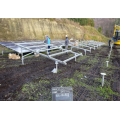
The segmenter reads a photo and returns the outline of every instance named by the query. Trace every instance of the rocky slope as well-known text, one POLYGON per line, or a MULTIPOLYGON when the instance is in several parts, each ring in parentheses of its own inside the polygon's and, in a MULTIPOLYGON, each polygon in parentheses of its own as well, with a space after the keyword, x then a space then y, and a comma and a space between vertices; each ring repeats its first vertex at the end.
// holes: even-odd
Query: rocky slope
POLYGON ((100 41, 105 41, 109 38, 107 38, 99 33, 94 27, 85 26, 81 26, 77 23, 74 23, 74 22, 67 19, 59 19, 51 18, 47 19, 35 18, 0 18, 0 41, 10 41, 27 40, 32 40, 36 39, 39 40, 43 40, 45 39, 45 35, 47 35, 51 38, 49 39, 65 39, 65 35, 67 34, 69 38, 80 39, 90 40, 92 39, 100 41))

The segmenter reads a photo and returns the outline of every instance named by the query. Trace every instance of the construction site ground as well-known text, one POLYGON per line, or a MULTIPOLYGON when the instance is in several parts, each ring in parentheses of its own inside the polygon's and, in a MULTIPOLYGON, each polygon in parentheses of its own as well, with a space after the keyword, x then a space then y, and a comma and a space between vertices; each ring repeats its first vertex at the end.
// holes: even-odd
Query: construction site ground
MULTIPOLYGON (((50 72, 55 68, 55 62, 49 59, 45 58, 41 56, 37 57, 32 57, 24 60, 25 65, 21 65, 21 60, 16 60, 8 59, 8 53, 10 52, 3 54, 5 55, 0 54, 0 100, 3 101, 50 101, 52 100, 51 89, 53 87, 58 87, 62 86, 64 87, 68 86, 72 86, 73 90, 73 100, 76 101, 119 101, 120 99, 120 53, 118 49, 113 49, 111 53, 110 59, 108 59, 108 54, 110 50, 109 46, 102 46, 97 49, 91 51, 93 52, 87 52, 86 57, 83 50, 79 50, 74 48, 73 51, 80 53, 82 52, 84 56, 77 57, 76 61, 76 63, 74 59, 68 62, 67 65, 58 64, 58 74, 50 72), (101 87, 102 75, 99 73, 106 73, 104 85, 104 87, 101 87), (106 67, 106 63, 107 59, 109 61, 109 65, 110 66, 106 67)), ((61 60, 64 60, 73 55, 74 54, 68 53, 68 54, 64 54, 54 57, 61 60)))

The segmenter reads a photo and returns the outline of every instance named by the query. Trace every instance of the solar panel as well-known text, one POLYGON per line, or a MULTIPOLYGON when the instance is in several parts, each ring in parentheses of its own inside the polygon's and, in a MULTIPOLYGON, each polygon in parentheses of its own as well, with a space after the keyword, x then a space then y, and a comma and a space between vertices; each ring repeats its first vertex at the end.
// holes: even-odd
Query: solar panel
MULTIPOLYGON (((32 41, 14 41, 4 42, 0 42, 1 45, 8 48, 13 50, 19 53, 21 53, 21 47, 17 46, 20 45, 22 45, 24 47, 29 48, 33 50, 44 49, 42 48, 47 49, 47 46, 45 46, 46 44, 45 45, 44 40, 34 40, 32 41)), ((65 40, 51 40, 51 44, 53 44, 53 47, 58 46, 58 47, 62 45, 63 45, 64 41, 65 40)), ((30 50, 23 48, 22 49, 22 53, 30 52, 30 50)))

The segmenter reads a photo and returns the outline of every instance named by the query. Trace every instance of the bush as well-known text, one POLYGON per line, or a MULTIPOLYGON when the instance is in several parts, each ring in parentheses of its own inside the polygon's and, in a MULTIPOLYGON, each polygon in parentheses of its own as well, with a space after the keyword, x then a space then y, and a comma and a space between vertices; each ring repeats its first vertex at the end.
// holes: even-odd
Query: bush
POLYGON ((98 29, 98 32, 102 33, 100 32, 102 32, 102 28, 100 26, 98 29))
POLYGON ((67 18, 75 22, 79 22, 78 23, 83 26, 85 25, 88 25, 94 27, 95 23, 94 25, 94 20, 91 18, 67 18))

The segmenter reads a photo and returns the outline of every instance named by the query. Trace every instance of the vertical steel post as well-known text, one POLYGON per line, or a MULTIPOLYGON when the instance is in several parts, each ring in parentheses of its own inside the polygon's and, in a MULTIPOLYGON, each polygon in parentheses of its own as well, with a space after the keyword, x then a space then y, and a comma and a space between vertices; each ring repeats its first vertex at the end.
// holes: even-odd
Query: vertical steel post
POLYGON ((76 52, 75 54, 75 62, 76 60, 76 52))
POLYGON ((104 74, 102 77, 102 88, 104 84, 104 74))
POLYGON ((108 56, 108 59, 110 59, 110 53, 108 56))
POLYGON ((24 65, 24 59, 22 55, 22 65, 24 65))
POLYGON ((91 52, 91 46, 90 48, 90 54, 91 52))
POLYGON ((56 67, 56 72, 57 74, 58 66, 58 61, 55 61, 56 67))
POLYGON ((22 65, 24 65, 24 60, 22 51, 22 47, 21 50, 21 55, 22 65))
POLYGON ((105 77, 106 73, 101 73, 102 77, 102 88, 104 84, 104 75, 105 77))
POLYGON ((112 52, 112 48, 113 44, 111 44, 111 50, 112 52))
POLYGON ((108 66, 108 62, 110 61, 106 61, 107 63, 107 68, 108 66))
POLYGON ((3 46, 2 49, 2 56, 4 53, 3 54, 4 50, 3 52, 3 46))
POLYGON ((85 56, 86 54, 86 50, 84 50, 85 52, 85 56))

